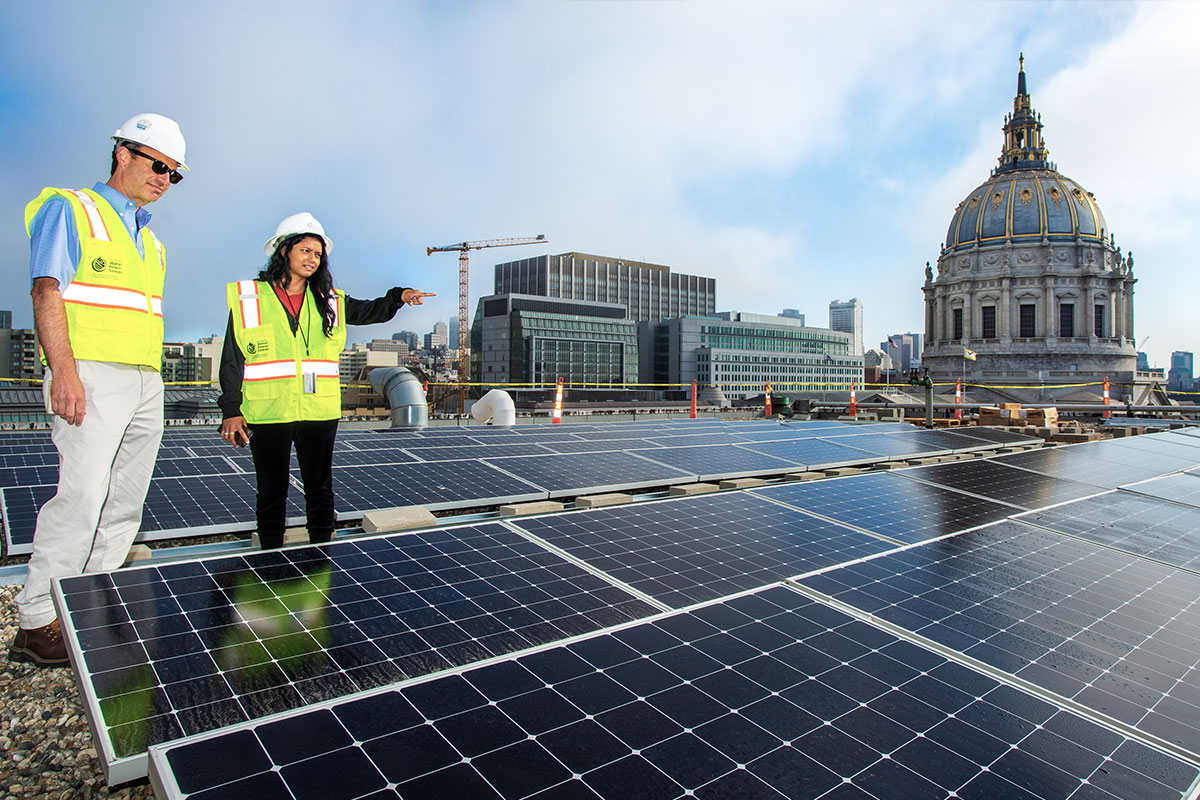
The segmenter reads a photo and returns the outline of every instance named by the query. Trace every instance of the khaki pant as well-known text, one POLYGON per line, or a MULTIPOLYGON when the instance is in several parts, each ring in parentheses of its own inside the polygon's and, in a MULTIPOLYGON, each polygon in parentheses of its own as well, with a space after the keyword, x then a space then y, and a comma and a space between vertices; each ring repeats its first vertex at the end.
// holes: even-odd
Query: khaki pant
MULTIPOLYGON (((74 426, 55 416, 51 435, 60 455, 58 491, 39 512, 25 586, 16 598, 20 628, 30 629, 44 626, 56 618, 50 593, 51 578, 116 569, 124 563, 141 523, 142 509, 152 475, 163 428, 163 388, 160 373, 154 369, 106 362, 78 361, 76 366, 85 391, 87 413, 81 426, 74 426)), ((47 373, 43 390, 49 400, 51 376, 47 373)))

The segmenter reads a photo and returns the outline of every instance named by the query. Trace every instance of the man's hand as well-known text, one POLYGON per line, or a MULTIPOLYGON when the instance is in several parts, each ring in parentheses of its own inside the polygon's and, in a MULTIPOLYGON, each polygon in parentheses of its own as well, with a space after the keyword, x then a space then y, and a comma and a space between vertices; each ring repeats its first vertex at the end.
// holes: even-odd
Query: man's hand
POLYGON ((70 424, 78 426, 82 424, 86 411, 85 391, 76 369, 74 356, 70 341, 65 310, 57 278, 39 277, 34 279, 31 293, 36 331, 50 370, 50 388, 51 410, 70 424))
POLYGON ((51 405, 53 413, 61 417, 69 424, 81 426, 86 414, 86 400, 84 387, 73 364, 67 370, 51 371, 50 384, 51 405))
POLYGON ((244 416, 238 416, 225 419, 222 423, 220 429, 220 433, 221 437, 235 447, 243 447, 248 444, 250 437, 250 433, 244 416))
POLYGON ((435 297, 436 293, 423 292, 413 289, 407 289, 402 292, 401 301, 408 305, 422 305, 424 297, 435 297))

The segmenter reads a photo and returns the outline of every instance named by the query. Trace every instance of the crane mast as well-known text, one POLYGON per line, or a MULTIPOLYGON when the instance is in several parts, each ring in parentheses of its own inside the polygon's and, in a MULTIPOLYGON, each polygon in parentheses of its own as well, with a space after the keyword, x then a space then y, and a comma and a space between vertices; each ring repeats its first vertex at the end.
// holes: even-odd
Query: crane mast
POLYGON ((459 414, 464 413, 469 378, 468 343, 468 319, 467 315, 469 292, 469 250, 542 243, 547 241, 544 235, 540 234, 535 237, 522 237, 469 241, 462 242, 439 247, 427 247, 427 257, 436 252, 459 251, 458 367, 459 381, 459 414))

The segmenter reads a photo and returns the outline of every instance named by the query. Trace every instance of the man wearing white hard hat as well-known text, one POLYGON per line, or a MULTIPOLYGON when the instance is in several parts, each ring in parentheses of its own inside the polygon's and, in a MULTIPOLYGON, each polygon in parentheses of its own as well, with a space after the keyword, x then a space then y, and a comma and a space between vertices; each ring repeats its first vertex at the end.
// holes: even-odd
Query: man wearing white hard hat
POLYGON ((338 360, 347 340, 346 326, 388 322, 403 305, 418 305, 434 294, 397 286, 375 300, 358 300, 334 288, 328 257, 333 245, 320 223, 309 213, 303 212, 286 217, 263 247, 269 261, 257 278, 227 285, 227 301, 230 311, 219 373, 222 392, 218 402, 222 410, 221 436, 233 446, 250 446, 257 480, 256 519, 260 544, 265 550, 283 546, 290 457, 294 446, 304 488, 308 537, 312 544, 329 542, 336 526, 332 468, 334 441, 342 410, 338 360))
POLYGON ((163 244, 148 228, 151 215, 143 207, 159 199, 186 171, 184 140, 176 121, 148 112, 130 118, 114 132, 110 178, 87 189, 47 188, 25 208, 25 225, 31 240, 31 271, 34 320, 47 369, 43 390, 48 412, 53 413, 53 440, 60 455, 58 492, 39 511, 26 583, 17 600, 20 628, 10 648, 10 658, 46 666, 67 664, 67 654, 50 595, 51 578, 121 567, 137 532, 163 429, 163 388, 160 374, 163 336, 162 297, 166 260, 163 244))

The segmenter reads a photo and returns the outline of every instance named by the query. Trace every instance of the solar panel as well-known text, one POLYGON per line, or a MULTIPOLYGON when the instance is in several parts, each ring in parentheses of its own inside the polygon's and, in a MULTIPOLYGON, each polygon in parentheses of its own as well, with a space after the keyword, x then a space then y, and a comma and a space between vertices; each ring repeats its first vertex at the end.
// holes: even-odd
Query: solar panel
POLYGON ((995 445, 1003 445, 1041 444, 1042 440, 1036 437, 1016 433, 999 427, 978 426, 957 427, 954 432, 959 435, 963 435, 989 442, 995 445))
POLYGON ((891 545, 873 537, 800 512, 744 492, 735 492, 523 519, 515 522, 520 528, 667 605, 677 608, 773 583, 784 578, 890 549, 891 545))
MULTIPOLYGON (((253 474, 231 473, 230 474, 152 479, 144 505, 141 528, 137 541, 150 541, 181 536, 254 530, 256 482, 253 474)), ((303 494, 294 489, 288 498, 286 518, 289 525, 304 522, 304 510, 296 502, 303 494)))
POLYGON ((746 476, 782 474, 804 468, 803 464, 749 450, 738 446, 705 445, 685 447, 666 447, 631 451, 637 455, 697 475, 700 481, 719 480, 746 476))
POLYGON ((0 468, 0 487, 9 487, 48 484, 57 484, 58 478, 57 458, 53 465, 43 466, 21 466, 0 468))
POLYGON ((1119 453, 1123 457, 1133 450, 1140 456, 1147 456, 1158 461, 1151 461, 1151 465, 1179 469, 1187 469, 1200 465, 1200 447, 1176 443, 1159 435, 1145 435, 1110 441, 1101 443, 1106 451, 1119 453))
POLYGON ((991 449, 997 446, 992 443, 982 441, 976 438, 959 433, 957 429, 953 431, 947 430, 919 430, 909 435, 916 441, 921 443, 955 452, 971 452, 991 449))
POLYGON ((195 475, 210 475, 235 473, 240 472, 230 460, 223 456, 215 456, 188 458, 178 458, 174 459, 160 458, 156 460, 153 474, 153 478, 176 477, 195 475))
POLYGON ((42 452, 0 455, 0 467, 9 468, 32 466, 58 465, 59 458, 56 450, 42 452))
POLYGON ((1196 777, 1197 767, 786 590, 777 588, 453 675, 321 706, 307 712, 152 749, 152 782, 163 798, 314 797, 509 798, 829 798, 1180 798, 1196 777))
POLYGON ((833 441, 851 446, 884 457, 891 458, 951 453, 951 448, 924 443, 916 438, 919 432, 912 433, 876 434, 838 437, 833 441))
POLYGON ((1075 445, 1045 450, 1040 450, 997 456, 996 461, 1007 466, 1014 466, 1052 476, 1111 489, 1122 485, 1155 477, 1161 474, 1158 470, 1118 463, 1098 458, 1075 445))
POLYGON ((1015 513, 1014 507, 952 491, 945 488, 907 479, 891 473, 872 473, 807 483, 796 483, 750 490, 754 493, 897 541, 916 542, 957 532, 996 521, 1015 513))
POLYGON ((1007 466, 995 459, 974 459, 902 470, 894 474, 968 492, 1001 502, 1008 503, 1027 509, 1041 508, 1095 494, 1102 490, 1097 487, 1007 466))
POLYGON ((546 490, 550 498, 585 494, 600 491, 618 491, 696 481, 698 476, 629 453, 609 452, 502 458, 484 458, 483 462, 523 479, 546 490))
MULTIPOLYGON (((1127 492, 1122 489, 1048 509, 1019 516, 1019 520, 1076 536, 1111 547, 1179 567, 1200 571, 1200 508, 1185 506, 1127 492)), ((1199 482, 1189 476, 1173 476, 1199 482)))
POLYGON ((1089 456, 1116 464, 1132 466, 1156 472, 1161 475, 1194 467, 1199 463, 1196 458, 1190 456, 1191 448, 1179 448, 1179 452, 1188 457, 1182 457, 1170 452, 1164 452, 1167 448, 1176 449, 1173 445, 1159 445, 1148 448, 1142 444, 1132 445, 1123 439, 1087 443, 1075 446, 1079 450, 1089 456))
POLYGON ((1200 754, 1200 670, 1196 669, 1200 640, 1200 575, 1016 522, 1008 522, 801 580, 803 584, 1117 720, 1194 754, 1200 754))
POLYGON ((0 504, 3 508, 5 543, 5 554, 9 556, 32 553, 32 547, 38 511, 57 492, 57 485, 25 485, 0 488, 0 504))
POLYGON ((835 441, 811 438, 813 439, 794 439, 782 441, 763 442, 741 445, 744 449, 785 459, 801 465, 807 469, 821 469, 858 464, 870 463, 879 460, 879 456, 835 441))
MULTIPOLYGON (((526 481, 497 469, 482 460, 461 460, 457 461, 333 467, 333 475, 336 508, 340 519, 357 519, 366 511, 414 505, 421 505, 432 511, 546 499, 546 491, 526 481)), ((300 476, 297 468, 292 475, 299 482, 300 476)))
POLYGON ((1167 476, 1125 486, 1123 490, 1197 507, 1200 507, 1200 474, 1187 472, 1167 476))
MULTIPOLYGON (((541 448, 557 453, 580 453, 614 451, 630 451, 657 447, 656 443, 649 438, 606 438, 542 443, 541 448)), ((488 456, 492 455, 489 448, 488 456)))
POLYGON ((340 542, 320 548, 296 548, 67 578, 55 583, 55 601, 110 784, 144 775, 146 746, 425 674, 619 624, 655 613, 658 609, 495 523, 438 531, 340 542))

